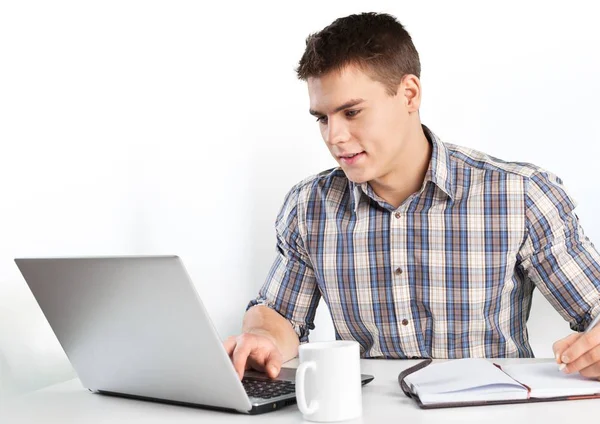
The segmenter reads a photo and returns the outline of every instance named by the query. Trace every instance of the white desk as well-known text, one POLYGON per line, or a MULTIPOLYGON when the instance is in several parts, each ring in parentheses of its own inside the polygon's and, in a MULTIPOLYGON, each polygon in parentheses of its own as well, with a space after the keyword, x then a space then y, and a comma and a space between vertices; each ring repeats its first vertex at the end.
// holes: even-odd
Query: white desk
MULTIPOLYGON (((304 422, 295 404, 274 412, 253 416, 178 406, 92 394, 80 385, 76 379, 19 397, 7 400, 0 408, 0 424, 39 423, 75 423, 80 424, 111 423, 194 423, 255 423, 259 422, 288 423, 304 422)), ((402 424, 431 423, 503 423, 514 424, 522 422, 547 424, 552 423, 568 424, 595 421, 600 411, 600 399, 554 402, 429 410, 422 410, 402 393, 397 382, 398 372, 419 361, 381 360, 361 360, 362 372, 374 375, 376 379, 363 388, 363 417, 351 423, 383 423, 388 422, 402 424)), ((536 360, 514 360, 495 360, 501 364, 536 360)), ((297 366, 296 360, 285 365, 291 367, 297 366)))

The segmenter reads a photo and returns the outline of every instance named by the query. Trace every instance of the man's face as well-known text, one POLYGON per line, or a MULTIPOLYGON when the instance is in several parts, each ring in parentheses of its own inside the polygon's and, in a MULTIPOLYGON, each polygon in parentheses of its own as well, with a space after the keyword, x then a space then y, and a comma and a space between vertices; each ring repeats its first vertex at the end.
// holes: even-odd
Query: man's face
POLYGON ((310 104, 310 113, 316 116, 322 136, 330 152, 350 180, 359 183, 375 180, 387 181, 392 173, 397 170, 402 154, 404 143, 408 133, 409 110, 406 97, 401 83, 397 95, 392 97, 386 92, 386 88, 383 84, 372 79, 358 68, 349 66, 338 72, 331 72, 318 78, 308 78, 308 85, 310 104))

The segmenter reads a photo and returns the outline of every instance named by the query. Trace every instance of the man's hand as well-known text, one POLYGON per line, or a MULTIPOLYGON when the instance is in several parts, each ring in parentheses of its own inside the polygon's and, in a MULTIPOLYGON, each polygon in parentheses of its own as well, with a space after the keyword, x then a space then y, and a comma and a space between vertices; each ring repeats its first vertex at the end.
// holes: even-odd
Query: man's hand
POLYGON ((583 376, 589 378, 600 379, 600 325, 597 325, 588 332, 573 334, 554 343, 553 349, 557 363, 566 365, 561 369, 568 374, 578 372, 583 376))
POLYGON ((240 335, 229 337, 223 344, 228 354, 232 360, 234 367, 241 381, 245 370, 252 369, 262 372, 266 372, 270 378, 276 378, 279 374, 282 363, 282 355, 275 343, 275 339, 271 336, 265 333, 244 333, 240 335))

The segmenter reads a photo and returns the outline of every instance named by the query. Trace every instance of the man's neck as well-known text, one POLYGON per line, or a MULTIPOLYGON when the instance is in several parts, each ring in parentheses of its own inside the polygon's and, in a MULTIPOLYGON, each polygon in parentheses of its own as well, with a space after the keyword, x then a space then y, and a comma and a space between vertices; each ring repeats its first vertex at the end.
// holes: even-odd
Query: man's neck
POLYGON ((383 178, 370 181, 369 184, 377 195, 396 208, 400 206, 407 198, 421 189, 425 175, 428 169, 432 152, 432 148, 419 123, 419 130, 415 132, 414 138, 409 141, 395 170, 383 178))

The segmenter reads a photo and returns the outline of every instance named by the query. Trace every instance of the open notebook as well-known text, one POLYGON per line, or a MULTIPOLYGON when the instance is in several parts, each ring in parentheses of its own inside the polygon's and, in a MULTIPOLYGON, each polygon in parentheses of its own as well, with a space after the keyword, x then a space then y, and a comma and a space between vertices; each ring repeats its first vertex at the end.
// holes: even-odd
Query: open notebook
POLYGON ((501 367, 485 359, 469 358, 431 364, 411 372, 411 368, 400 374, 404 382, 403 389, 408 396, 413 397, 422 408, 433 408, 544 401, 565 400, 600 397, 600 381, 587 379, 577 374, 565 374, 558 370, 558 365, 554 362, 505 365, 501 367))

